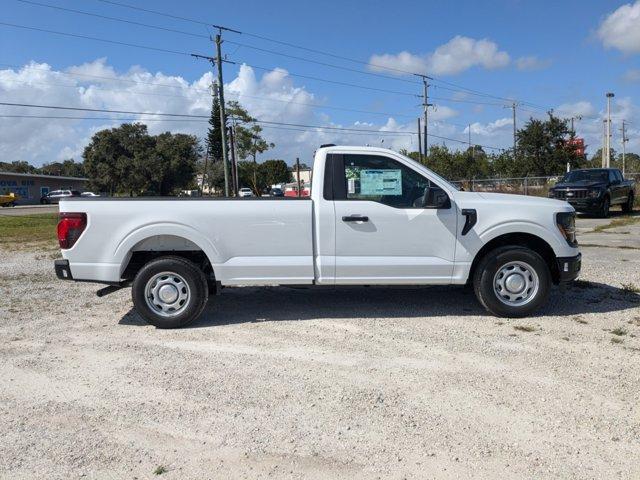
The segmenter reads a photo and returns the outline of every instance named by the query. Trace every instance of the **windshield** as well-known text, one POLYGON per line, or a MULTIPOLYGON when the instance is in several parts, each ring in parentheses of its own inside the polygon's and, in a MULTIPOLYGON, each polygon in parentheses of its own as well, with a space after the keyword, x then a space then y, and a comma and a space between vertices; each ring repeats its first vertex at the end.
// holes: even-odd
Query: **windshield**
POLYGON ((566 173, 561 182, 569 183, 567 182, 602 182, 608 180, 608 172, 605 170, 577 170, 566 173))

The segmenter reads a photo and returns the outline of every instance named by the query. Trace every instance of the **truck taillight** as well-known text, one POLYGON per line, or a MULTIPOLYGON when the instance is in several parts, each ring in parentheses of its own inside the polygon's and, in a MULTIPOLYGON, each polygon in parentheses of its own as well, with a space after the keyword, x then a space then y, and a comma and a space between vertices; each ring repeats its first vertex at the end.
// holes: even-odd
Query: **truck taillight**
POLYGON ((59 222, 57 228, 57 233, 59 244, 61 249, 68 249, 72 248, 86 227, 87 223, 87 218, 86 213, 73 213, 63 212, 59 214, 59 222))

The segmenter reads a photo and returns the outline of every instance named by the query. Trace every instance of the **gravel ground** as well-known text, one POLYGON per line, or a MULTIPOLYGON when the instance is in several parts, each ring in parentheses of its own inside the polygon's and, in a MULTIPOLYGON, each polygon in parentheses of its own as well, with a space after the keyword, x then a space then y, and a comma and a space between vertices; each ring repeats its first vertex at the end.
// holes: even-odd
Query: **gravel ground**
MULTIPOLYGON (((329 289, 249 288, 229 289, 212 300, 202 318, 191 328, 166 332, 149 327, 133 312, 128 289, 98 300, 95 285, 57 282, 51 268, 56 249, 26 246, 16 250, 0 249, 0 478, 79 478, 190 478, 351 478, 506 478, 567 479, 640 478, 640 299, 627 284, 640 285, 640 250, 591 246, 583 249, 583 282, 566 294, 554 291, 549 305, 536 317, 519 320, 498 319, 484 314, 469 289, 440 287, 401 289, 361 288, 329 289)), ((604 246, 615 233, 602 234, 604 246)))

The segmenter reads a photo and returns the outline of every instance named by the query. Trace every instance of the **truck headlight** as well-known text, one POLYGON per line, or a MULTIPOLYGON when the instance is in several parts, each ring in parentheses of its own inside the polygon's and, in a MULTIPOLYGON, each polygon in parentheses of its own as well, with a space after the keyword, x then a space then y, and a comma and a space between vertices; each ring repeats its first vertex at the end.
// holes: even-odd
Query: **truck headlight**
POLYGON ((575 225, 575 212, 560 212, 556 214, 556 223, 559 230, 567 242, 571 247, 576 247, 577 245, 575 225))
POLYGON ((588 197, 591 198, 597 198, 600 196, 601 190, 589 190, 588 193, 588 197))

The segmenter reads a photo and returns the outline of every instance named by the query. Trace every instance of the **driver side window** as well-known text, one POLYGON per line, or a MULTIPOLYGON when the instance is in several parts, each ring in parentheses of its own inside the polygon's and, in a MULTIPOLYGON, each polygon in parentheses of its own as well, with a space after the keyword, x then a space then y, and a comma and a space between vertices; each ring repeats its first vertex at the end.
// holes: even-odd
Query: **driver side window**
POLYGON ((344 158, 344 176, 346 195, 346 200, 366 200, 381 203, 396 208, 424 208, 428 205, 433 205, 436 200, 443 195, 446 197, 446 193, 426 178, 414 170, 391 158, 377 155, 354 155, 346 154, 344 158))

